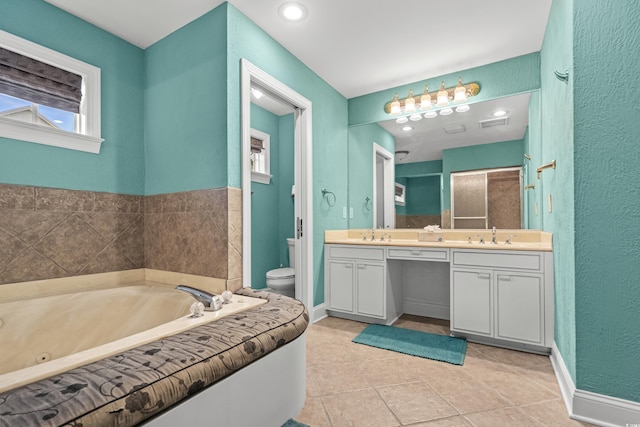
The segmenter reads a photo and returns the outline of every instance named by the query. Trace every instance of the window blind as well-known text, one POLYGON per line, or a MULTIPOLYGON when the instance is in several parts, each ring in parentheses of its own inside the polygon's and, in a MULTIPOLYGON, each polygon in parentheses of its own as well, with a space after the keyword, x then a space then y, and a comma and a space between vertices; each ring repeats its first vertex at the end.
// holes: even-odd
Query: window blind
POLYGON ((0 47, 0 92, 5 94, 39 104, 79 114, 79 109, 82 98, 82 77, 76 74, 0 47))
POLYGON ((264 150, 263 140, 257 138, 251 137, 251 152, 254 153, 259 153, 263 151, 261 150, 264 150))

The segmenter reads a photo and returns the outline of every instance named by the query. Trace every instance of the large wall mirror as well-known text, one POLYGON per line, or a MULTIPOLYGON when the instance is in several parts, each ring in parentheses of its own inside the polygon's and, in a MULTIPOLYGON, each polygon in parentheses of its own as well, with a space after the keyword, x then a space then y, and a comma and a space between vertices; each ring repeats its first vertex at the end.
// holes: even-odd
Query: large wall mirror
POLYGON ((454 109, 449 115, 436 114, 428 119, 423 113, 420 120, 399 120, 395 118, 376 123, 349 128, 349 228, 370 228, 373 224, 366 200, 372 197, 372 176, 375 172, 373 166, 369 166, 372 144, 377 144, 395 152, 395 181, 403 192, 403 202, 395 205, 395 228, 421 228, 427 225, 439 225, 443 228, 490 228, 495 225, 499 228, 541 228, 539 210, 541 189, 537 185, 530 160, 541 156, 530 151, 530 147, 540 147, 535 141, 540 138, 539 107, 539 92, 535 91, 472 104, 467 112, 458 112, 454 109))

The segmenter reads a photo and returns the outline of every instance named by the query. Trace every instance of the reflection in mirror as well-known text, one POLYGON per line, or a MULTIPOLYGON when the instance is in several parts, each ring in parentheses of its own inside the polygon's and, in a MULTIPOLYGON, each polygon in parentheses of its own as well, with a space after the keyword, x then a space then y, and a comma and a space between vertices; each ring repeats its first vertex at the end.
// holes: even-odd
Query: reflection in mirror
POLYGON ((397 123, 395 118, 378 124, 395 139, 395 151, 409 151, 402 159, 396 158, 396 182, 406 186, 405 206, 396 205, 396 227, 421 228, 427 225, 439 224, 443 228, 461 227, 484 228, 495 226, 505 228, 540 227, 537 223, 528 217, 531 210, 526 204, 538 201, 534 190, 523 198, 522 173, 527 180, 527 161, 524 155, 528 150, 530 138, 539 138, 538 128, 530 129, 529 122, 532 99, 538 106, 537 95, 533 98, 531 92, 473 104, 469 111, 438 116, 405 123, 397 123), (461 197, 468 203, 474 199, 485 200, 483 220, 464 223, 460 217, 457 225, 452 223, 452 209, 451 173, 484 170, 515 167, 514 181, 505 186, 503 175, 488 176, 499 179, 491 183, 489 194, 484 186, 482 192, 472 192, 461 197), (508 209, 509 215, 499 217, 490 215, 498 209, 508 209), (436 183, 438 175, 442 184, 436 183), (517 197, 512 196, 517 190, 517 197))

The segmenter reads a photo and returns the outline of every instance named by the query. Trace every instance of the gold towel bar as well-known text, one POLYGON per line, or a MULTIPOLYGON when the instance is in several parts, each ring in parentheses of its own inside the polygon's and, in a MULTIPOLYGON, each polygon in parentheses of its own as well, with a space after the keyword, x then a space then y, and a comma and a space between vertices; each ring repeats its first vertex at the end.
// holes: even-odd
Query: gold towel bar
POLYGON ((554 160, 542 166, 541 166, 536 170, 537 174, 537 178, 540 179, 541 177, 541 172, 545 169, 551 168, 554 169, 556 168, 556 161, 554 160))

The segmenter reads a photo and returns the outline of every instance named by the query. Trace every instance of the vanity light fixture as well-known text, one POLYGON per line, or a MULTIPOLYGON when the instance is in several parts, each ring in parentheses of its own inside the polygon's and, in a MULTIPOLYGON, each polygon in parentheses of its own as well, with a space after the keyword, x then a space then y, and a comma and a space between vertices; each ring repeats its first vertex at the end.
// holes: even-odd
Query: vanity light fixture
MULTIPOLYGON (((441 82, 440 89, 436 92, 429 92, 428 88, 425 84, 424 92, 419 96, 414 96, 412 88, 409 90, 406 98, 400 99, 396 93, 391 101, 387 102, 384 107, 385 112, 391 115, 396 115, 413 113, 419 111, 429 110, 435 106, 440 108, 449 106, 451 102, 458 104, 468 102, 469 98, 478 94, 481 89, 478 83, 471 83, 463 84, 460 77, 455 87, 445 88, 445 82, 441 82)), ((469 110, 461 105, 455 110, 458 112, 464 112, 469 110)), ((425 115, 427 118, 436 116, 429 116, 425 115)))

